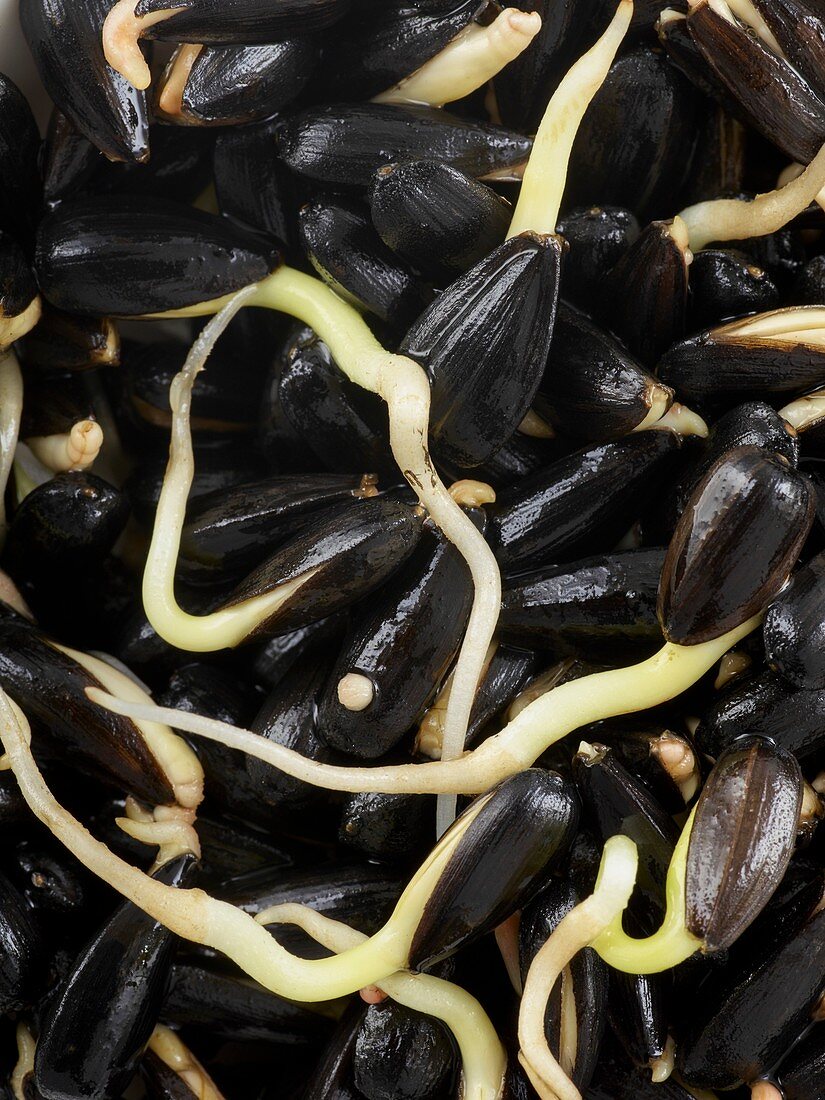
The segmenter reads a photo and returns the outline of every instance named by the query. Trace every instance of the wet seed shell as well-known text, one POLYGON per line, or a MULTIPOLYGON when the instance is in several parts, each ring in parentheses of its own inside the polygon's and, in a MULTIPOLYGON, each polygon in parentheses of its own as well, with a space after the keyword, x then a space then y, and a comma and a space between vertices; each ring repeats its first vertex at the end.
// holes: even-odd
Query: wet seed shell
POLYGON ((425 529, 416 549, 404 567, 360 615, 355 616, 320 701, 318 719, 320 736, 333 748, 363 758, 381 757, 398 743, 420 715, 445 674, 461 642, 472 602, 472 582, 468 568, 454 546, 433 529, 425 529), (362 680, 368 693, 365 707, 358 701, 351 706, 341 692, 350 678, 362 680))
POLYGON ((825 105, 798 72, 738 23, 732 23, 715 11, 706 1, 691 7, 686 21, 692 38, 718 78, 737 101, 751 126, 793 159, 807 164, 814 158, 825 138, 825 105))
MULTIPOLYGON (((275 6, 268 0, 235 0, 228 6, 220 0, 185 0, 172 8, 170 15, 144 30, 145 37, 158 40, 223 45, 252 45, 269 43, 316 32, 331 26, 343 18, 349 10, 350 0, 282 0, 275 6)), ((137 0, 134 11, 138 17, 170 10, 167 0, 137 0)))
POLYGON ((780 458, 754 447, 741 447, 722 456, 696 487, 677 526, 666 555, 659 596, 659 614, 667 640, 683 645, 694 645, 716 637, 742 623, 767 605, 781 588, 794 565, 813 522, 814 502, 806 481, 780 458))
POLYGON ((355 301, 359 307, 399 331, 404 331, 418 315, 431 296, 415 275, 382 241, 370 220, 368 211, 355 205, 324 201, 305 204, 299 214, 300 240, 310 262, 323 280, 336 291, 355 301))
POLYGON ((66 201, 40 224, 35 268, 43 293, 55 307, 76 313, 134 315, 178 309, 225 295, 259 281, 280 265, 278 250, 271 242, 217 217, 180 204, 158 199, 102 197, 66 201))
POLYGON ((576 452, 554 463, 544 471, 531 476, 500 496, 490 522, 490 540, 505 574, 512 576, 565 560, 572 560, 585 549, 606 550, 616 543, 644 502, 657 490, 681 444, 681 438, 666 430, 633 434, 615 443, 607 443, 576 452))
POLYGON ((565 201, 577 205, 605 203, 632 209, 641 222, 670 215, 675 208, 674 201, 688 178, 703 106, 695 88, 659 51, 639 45, 616 60, 587 110, 573 145, 565 201), (617 143, 616 133, 623 135, 617 143))
POLYGON ((458 1067, 452 1038, 442 1023, 391 1001, 369 1007, 360 1025, 353 1054, 353 1079, 360 1092, 368 1100, 383 1100, 391 1095, 395 1100, 424 1100, 450 1092, 458 1067))
POLYGON ((312 108, 288 119, 278 133, 279 156, 294 173, 322 182, 366 189, 370 187, 376 170, 389 163, 429 158, 448 164, 473 177, 504 171, 527 160, 532 143, 530 138, 488 124, 460 118, 438 108, 361 103, 312 108))
POLYGON ((816 94, 825 102, 825 80, 822 75, 825 64, 825 21, 815 4, 805 3, 794 0, 771 0, 770 4, 762 0, 755 0, 755 7, 777 40, 785 56, 810 85, 816 94))
POLYGON ((111 6, 108 0, 23 0, 20 6, 20 21, 40 77, 53 102, 92 143, 112 161, 146 161, 149 155, 148 121, 145 95, 109 66, 104 57, 102 39, 103 22, 111 6))
POLYGON ((310 40, 297 38, 269 45, 224 47, 204 47, 197 56, 183 90, 182 109, 186 119, 205 125, 244 125, 271 117, 299 94, 312 75, 318 56, 318 49, 310 40))
POLYGON ((825 1076, 825 1036, 820 1028, 812 1028, 808 1035, 799 1042, 782 1062, 778 1076, 781 1083, 783 1097, 787 1100, 817 1100, 817 1095, 821 1088, 821 1083, 825 1076))
POLYGON ((763 909, 784 874, 794 850, 802 795, 801 773, 794 757, 787 751, 759 738, 735 743, 719 757, 706 782, 698 803, 688 848, 686 878, 686 925, 691 933, 702 939, 705 951, 712 952, 728 948, 763 909))
POLYGON ((571 842, 578 823, 579 803, 572 783, 553 773, 531 768, 509 778, 492 791, 461 838, 426 905, 412 941, 409 960, 412 969, 426 969, 469 942, 491 930, 528 901, 536 893, 551 870, 553 861, 561 857, 571 842))
POLYGON ((435 823, 435 799, 427 796, 368 792, 349 795, 343 804, 338 836, 339 843, 361 853, 368 858, 389 862, 413 862, 419 855, 422 861, 430 847, 435 823))
POLYGON ((100 154, 96 148, 56 106, 52 111, 43 151, 43 176, 44 198, 50 207, 82 189, 97 168, 100 154))
POLYGON ((0 333, 4 325, 25 313, 37 297, 38 289, 30 266, 21 248, 10 234, 0 232, 0 333))
MULTIPOLYGON (((628 348, 644 365, 652 367, 669 347, 683 336, 686 316, 688 285, 688 270, 683 244, 675 237, 673 222, 656 221, 649 224, 605 277, 597 310, 606 324, 621 338, 628 348)), ((667 385, 668 380, 660 375, 667 385)))
POLYGON ((104 317, 84 317, 62 312, 44 303, 40 321, 26 337, 25 358, 26 366, 49 372, 60 370, 78 371, 108 366, 117 366, 120 362, 120 338, 114 322, 104 317))
POLYGON ((0 1007, 3 1013, 14 1012, 33 1002, 38 995, 45 948, 24 899, 5 875, 0 874, 0 963, 0 1007))
POLYGON ((745 255, 732 249, 704 249, 695 256, 689 269, 690 299, 689 317, 691 330, 708 328, 724 320, 752 313, 774 309, 779 303, 779 292, 774 282, 767 273, 745 255))
POLYGON ((528 411, 540 381, 552 337, 564 245, 560 237, 526 233, 506 241, 443 291, 416 321, 401 344, 401 352, 416 360, 428 373, 432 391, 430 426, 433 447, 446 461, 467 469, 485 462, 508 441, 528 411))
POLYGON ((449 280, 481 260, 504 240, 512 215, 511 204, 489 187, 446 164, 426 160, 385 166, 376 173, 370 201, 373 223, 385 244, 414 267, 441 281, 449 280))
MULTIPOLYGON (((95 1100, 118 1094, 129 1082, 157 1020, 167 983, 177 937, 134 905, 124 901, 83 951, 52 1002, 41 1029, 35 1056, 35 1082, 41 1095, 47 1098, 79 1094, 95 1100)), ((168 886, 187 886, 196 864, 190 853, 171 860, 155 872, 154 878, 168 886)))
POLYGON ((149 128, 152 156, 147 163, 115 164, 100 156, 96 171, 84 190, 96 194, 153 197, 193 205, 212 181, 212 154, 215 136, 199 127, 177 127, 153 122, 149 128))
POLYGON ((650 413, 655 392, 669 404, 673 392, 655 391, 656 380, 615 340, 591 321, 585 314, 561 301, 558 308, 547 365, 539 390, 536 406, 559 432, 571 438, 601 442, 623 437, 640 425, 650 413))
POLYGON ((623 207, 598 205, 587 207, 577 207, 564 214, 557 223, 557 232, 567 241, 568 247, 564 270, 564 298, 587 311, 596 297, 604 274, 611 269, 639 235, 639 225, 633 213, 623 207))
POLYGON ((291 175, 277 156, 275 136, 279 123, 270 121, 261 124, 229 129, 221 133, 214 145, 214 180, 219 209, 222 213, 255 230, 271 236, 291 246, 297 243, 297 223, 293 211, 291 175))
POLYGON ((507 585, 503 594, 499 628, 507 636, 540 647, 552 646, 554 650, 578 643, 587 646, 601 640, 613 645, 619 640, 651 640, 659 636, 656 602, 664 551, 657 548, 632 550, 576 562, 568 567, 552 566, 523 576, 507 585))
POLYGON ((766 655, 769 666, 795 687, 807 689, 825 689, 825 555, 819 554, 794 574, 788 586, 781 592, 768 609, 763 628, 766 655))

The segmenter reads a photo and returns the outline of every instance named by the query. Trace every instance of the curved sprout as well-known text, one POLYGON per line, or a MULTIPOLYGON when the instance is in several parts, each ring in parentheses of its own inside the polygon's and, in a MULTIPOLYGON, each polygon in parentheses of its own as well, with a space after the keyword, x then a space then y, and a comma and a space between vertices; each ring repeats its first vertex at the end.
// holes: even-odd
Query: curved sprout
POLYGON ((518 1028, 520 1050, 519 1059, 542 1100, 581 1100, 581 1093, 567 1076, 549 1049, 545 1034, 546 1006, 556 982, 564 969, 581 949, 594 943, 607 927, 620 920, 635 885, 638 860, 636 845, 627 836, 613 836, 606 842, 593 894, 566 915, 536 955, 528 971, 520 1006, 518 1028))
POLYGON ((373 97, 373 102, 401 104, 424 104, 438 107, 465 97, 484 85, 526 49, 541 28, 542 20, 539 14, 510 7, 503 10, 491 24, 484 26, 473 22, 463 29, 438 53, 419 68, 392 87, 373 97))
POLYGON ((576 133, 587 108, 604 81, 617 51, 630 24, 633 12, 633 0, 620 0, 617 10, 607 29, 595 44, 567 72, 550 101, 539 127, 525 172, 508 237, 513 237, 523 232, 554 233, 566 180, 567 168, 576 133))
POLYGON ((279 996, 309 1002, 327 1000, 353 993, 365 986, 382 981, 407 965, 410 944, 431 894, 457 846, 486 800, 479 800, 452 827, 409 882, 389 919, 375 935, 333 957, 310 961, 293 955, 280 945, 251 915, 198 889, 181 889, 167 886, 127 863, 98 841, 54 797, 39 770, 30 747, 30 727, 20 708, 0 689, 0 734, 6 759, 32 812, 88 869, 175 934, 225 954, 252 978, 279 996))
MULTIPOLYGON (((455 984, 428 974, 399 971, 378 982, 378 988, 400 1004, 441 1020, 453 1034, 462 1060, 463 1084, 462 1100, 498 1100, 502 1092, 507 1061, 504 1049, 489 1018, 480 1003, 463 989, 455 984)), ((338 953, 359 945, 367 940, 367 936, 304 905, 290 903, 275 906, 258 914, 255 919, 262 925, 277 923, 296 925, 325 947, 338 953)))
POLYGON ((224 744, 261 760, 302 781, 332 790, 355 792, 479 794, 505 778, 530 766, 553 744, 576 729, 593 722, 654 707, 682 693, 715 664, 727 650, 758 627, 762 617, 757 616, 719 638, 692 647, 668 643, 651 658, 627 668, 596 673, 561 685, 531 702, 504 729, 458 759, 392 766, 346 767, 319 763, 251 732, 195 714, 126 701, 89 687, 87 696, 118 714, 166 722, 181 730, 224 744))
POLYGON ((74 470, 84 470, 90 468, 98 457, 104 441, 103 430, 96 420, 85 419, 74 423, 69 431, 46 436, 36 436, 27 438, 25 442, 36 458, 48 469, 55 473, 59 473, 74 470))
POLYGON ((42 302, 40 296, 35 296, 23 312, 11 317, 0 316, 0 351, 4 350, 29 333, 39 322, 42 312, 42 302))
POLYGON ((666 913, 661 927, 652 935, 642 939, 631 938, 623 929, 620 915, 613 920, 592 945, 605 962, 616 969, 633 974, 657 973, 677 965, 702 948, 702 941, 687 930, 686 923, 686 864, 695 811, 695 807, 685 824, 669 865, 666 882, 666 913))
POLYGON ((194 65, 204 47, 200 44, 181 44, 176 50, 165 70, 157 97, 157 104, 160 111, 164 116, 178 123, 187 121, 183 116, 183 98, 188 80, 194 65))
POLYGON ((184 9, 185 4, 176 6, 172 0, 168 9, 153 12, 141 17, 135 15, 136 0, 118 0, 110 10, 103 24, 102 38, 104 54, 109 65, 140 91, 147 89, 151 83, 151 72, 140 48, 139 39, 146 29, 165 20, 177 12, 184 9))
POLYGON ((176 1033, 163 1025, 156 1025, 148 1044, 147 1049, 151 1051, 182 1080, 197 1100, 224 1100, 224 1097, 204 1068, 176 1033))
POLYGON ((724 199, 711 200, 693 205, 681 211, 679 216, 687 227, 690 249, 695 252, 716 241, 735 240, 770 234, 780 229, 807 208, 825 186, 825 144, 800 175, 776 190, 759 195, 752 200, 724 199))

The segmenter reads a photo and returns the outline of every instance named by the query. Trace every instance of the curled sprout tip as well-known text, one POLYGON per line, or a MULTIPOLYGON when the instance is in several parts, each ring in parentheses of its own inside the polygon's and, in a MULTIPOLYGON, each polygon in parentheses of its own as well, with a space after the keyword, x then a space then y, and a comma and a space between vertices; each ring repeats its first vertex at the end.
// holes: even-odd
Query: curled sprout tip
POLYGON ((110 10, 103 24, 102 39, 105 58, 111 67, 139 90, 146 90, 151 85, 151 72, 140 48, 139 41, 143 32, 152 26, 165 20, 183 8, 175 6, 140 17, 135 14, 137 0, 119 0, 110 10))

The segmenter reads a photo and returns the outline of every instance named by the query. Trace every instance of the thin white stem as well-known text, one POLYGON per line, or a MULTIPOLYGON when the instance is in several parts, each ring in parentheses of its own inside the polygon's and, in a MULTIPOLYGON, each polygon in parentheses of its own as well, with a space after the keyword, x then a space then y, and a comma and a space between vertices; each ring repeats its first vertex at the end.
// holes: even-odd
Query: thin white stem
MULTIPOLYGON (((452 983, 428 974, 399 971, 376 983, 378 989, 406 1007, 441 1020, 453 1034, 462 1060, 463 1087, 462 1100, 498 1100, 502 1093, 506 1063, 506 1053, 489 1018, 480 1003, 462 988, 452 983)), ((256 919, 262 926, 275 923, 296 925, 328 949, 340 953, 364 943, 368 937, 347 925, 299 904, 285 904, 275 906, 257 915, 256 919)))
POLYGON ((760 626, 759 615, 717 639, 694 646, 679 646, 669 642, 653 657, 627 668, 596 673, 558 686, 530 703, 500 732, 456 760, 392 766, 350 767, 322 764, 246 730, 186 712, 128 702, 90 687, 87 696, 115 713, 167 722, 178 728, 238 750, 266 762, 297 779, 328 789, 355 792, 418 793, 480 793, 512 774, 528 768, 555 742, 582 726, 614 716, 646 710, 678 696, 709 670, 729 648, 760 626))
POLYGON ((484 26, 472 22, 438 53, 414 72, 389 89, 372 98, 375 103, 408 103, 441 106, 465 97, 484 85, 525 50, 541 28, 541 16, 535 12, 524 12, 516 8, 505 8, 491 24, 484 26))
POLYGON ((27 1100, 25 1085, 27 1077, 34 1072, 34 1060, 36 1048, 36 1042, 31 1031, 26 1023, 21 1021, 17 1024, 16 1033, 16 1039, 18 1054, 18 1058, 11 1076, 10 1083, 15 1100, 27 1100))
POLYGON ((519 1058, 543 1100, 581 1100, 581 1094, 550 1051, 545 1034, 545 1017, 547 1002, 561 973, 579 951, 593 942, 615 921, 620 920, 634 887, 638 861, 636 845, 626 836, 614 836, 606 842, 594 893, 565 916, 534 958, 528 973, 520 1006, 518 1029, 520 1049, 519 1058))
POLYGON ((40 297, 36 296, 22 313, 8 318, 0 313, 0 351, 10 347, 14 342, 28 334, 39 322, 42 312, 42 303, 40 297))
POLYGON ((9 476, 14 462, 19 432, 23 401, 23 382, 18 360, 13 348, 0 352, 0 547, 4 540, 7 527, 5 497, 9 476))
POLYGON ((621 0, 614 17, 601 39, 570 68, 552 97, 539 127, 525 172, 508 237, 513 237, 523 232, 554 233, 565 185, 570 153, 581 121, 591 101, 603 83, 632 18, 633 0, 621 0))
POLYGON ((752 200, 722 199, 706 201, 686 208, 679 215, 688 229, 690 250, 695 252, 714 242, 756 237, 776 232, 805 210, 825 186, 825 144, 800 176, 773 191, 758 195, 752 200))

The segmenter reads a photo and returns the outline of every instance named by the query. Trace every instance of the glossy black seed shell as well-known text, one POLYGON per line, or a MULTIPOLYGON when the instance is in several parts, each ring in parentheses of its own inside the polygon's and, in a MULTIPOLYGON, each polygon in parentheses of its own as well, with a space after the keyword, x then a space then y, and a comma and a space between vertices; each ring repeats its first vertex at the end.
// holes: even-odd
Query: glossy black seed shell
POLYGON ((451 1036, 441 1022, 389 1000, 382 1004, 370 1006, 361 1022, 353 1054, 353 1078, 357 1088, 367 1100, 380 1100, 391 1095, 396 1100, 425 1100, 448 1093, 457 1069, 456 1053, 451 1036))
POLYGON ((287 631, 330 614, 369 594, 382 584, 413 552, 421 533, 422 517, 412 508, 388 497, 364 501, 312 524, 256 569, 230 595, 226 606, 235 606, 271 589, 283 582, 312 574, 288 600, 248 635, 249 639, 287 631))
POLYGON ((204 47, 195 60, 183 90, 182 109, 187 118, 209 125, 243 125, 269 118, 297 96, 312 75, 318 53, 317 47, 307 39, 297 38, 269 45, 228 47, 224 48, 204 47))
POLYGON ((43 150, 42 161, 44 199, 49 206, 79 191, 91 177, 98 165, 99 151, 56 106, 52 111, 43 150))
MULTIPOLYGON (((684 332, 688 287, 688 271, 684 249, 672 222, 655 221, 649 224, 605 277, 597 307, 598 314, 621 338, 629 349, 644 365, 652 367, 662 355, 684 332)), ((669 379, 660 376, 667 385, 669 379)))
POLYGON ((796 394, 820 385, 825 381, 825 354, 813 343, 806 343, 800 340, 792 344, 786 340, 756 339, 745 332, 739 334, 737 321, 695 335, 671 347, 658 362, 657 374, 664 383, 671 385, 684 400, 702 402, 733 402, 756 398, 796 394))
POLYGON ((806 1037, 795 1046, 787 1058, 783 1059, 779 1073, 783 1097, 787 1100, 816 1100, 821 1088, 821 1083, 825 1076, 825 1036, 821 1028, 812 1028, 806 1037))
POLYGON ((818 96, 825 101, 825 80, 822 75, 825 62, 825 20, 815 4, 801 2, 797 0, 771 0, 770 4, 762 0, 756 0, 755 6, 778 41, 785 56, 811 86, 818 96))
POLYGON ((437 0, 429 10, 412 3, 379 3, 367 12, 355 13, 338 36, 335 46, 325 58, 324 74, 329 98, 367 99, 387 89, 416 70, 445 46, 468 24, 483 5, 477 0, 437 0))
POLYGON ((38 995, 45 945, 41 941, 35 924, 23 898, 13 884, 4 875, 0 873, 0 1009, 4 1013, 16 1011, 33 1002, 38 995))
POLYGON ((368 858, 386 861, 413 860, 419 853, 423 859, 431 844, 435 822, 435 801, 429 796, 368 792, 349 795, 343 804, 338 837, 340 843, 361 852, 368 858))
POLYGON ((101 28, 111 6, 107 0, 24 0, 20 5, 20 20, 27 43, 35 60, 40 78, 53 101, 84 135, 112 161, 145 161, 149 155, 149 134, 145 95, 109 66, 104 57, 101 28))
MULTIPOLYGON (((576 1052, 571 1078, 580 1089, 589 1086, 598 1061, 607 1018, 608 968, 594 950, 586 948, 575 956, 570 965, 575 1003, 576 1031, 576 1052)), ((526 980, 529 967, 537 953, 561 921, 581 899, 571 883, 554 879, 522 912, 519 927, 519 959, 522 981, 526 980)), ((558 1058, 561 1005, 561 983, 556 983, 545 1013, 545 1032, 554 1054, 558 1058)))
POLYGON ((50 372, 57 370, 79 371, 106 366, 117 366, 120 361, 120 341, 113 322, 106 318, 76 316, 52 308, 44 302, 41 318, 37 325, 26 337, 25 363, 27 367, 50 372))
POLYGON ((7 319, 11 319, 23 314, 37 296, 37 285, 27 259, 20 246, 10 234, 0 231, 0 325, 7 319))
POLYGON ((179 958, 172 968, 168 991, 161 1012, 161 1019, 168 1024, 196 1029, 208 1036, 225 1038, 237 1042, 260 1042, 282 1046, 306 1045, 328 1034, 331 1026, 322 1015, 312 1009, 281 998, 227 965, 222 959, 194 958, 179 958))
MULTIPOLYGON (((35 1082, 44 1100, 60 1100, 67 1095, 82 1096, 95 1100, 118 1094, 130 1080, 155 1025, 163 1001, 176 940, 173 934, 130 902, 124 902, 79 955, 69 977, 54 997, 39 1037, 35 1057, 35 1082)), ((168 886, 185 886, 191 878, 195 858, 188 854, 172 860, 157 871, 154 877, 168 886)))
POLYGON ((745 966, 739 974, 733 974, 718 995, 699 1004, 689 1032, 677 1048, 677 1066, 681 1075, 692 1084, 702 1088, 725 1089, 754 1080, 772 1070, 779 1060, 809 1027, 812 1010, 820 999, 825 978, 825 910, 819 910, 795 935, 787 937, 775 951, 755 966, 745 966))
POLYGON ((825 104, 797 71, 739 23, 729 21, 705 2, 692 7, 686 19, 691 36, 718 79, 730 92, 751 125, 790 157, 807 164, 814 158, 825 138, 825 104))
POLYGON ((222 490, 200 497, 189 511, 181 539, 181 563, 187 583, 213 583, 216 578, 236 579, 270 553, 278 545, 299 532, 316 516, 335 506, 345 507, 361 497, 362 479, 356 475, 319 474, 302 476, 283 475, 222 490))
POLYGON ((578 205, 605 203, 632 209, 642 222, 673 214, 675 198, 686 182, 691 163, 702 106, 694 86, 669 62, 664 54, 645 45, 634 48, 615 61, 585 115, 573 144, 566 193, 568 202, 578 205))
POLYGON ((619 539, 645 501, 657 490, 674 454, 679 452, 680 439, 670 432, 652 431, 633 434, 615 443, 602 444, 560 459, 546 470, 522 481, 518 486, 501 495, 490 523, 490 539, 504 572, 513 575, 571 558, 585 550, 606 550, 619 539))
POLYGON ((526 233, 505 242, 448 287, 417 320, 401 344, 401 351, 425 367, 433 392, 430 423, 433 447, 444 459, 462 468, 477 466, 491 457, 512 435, 528 411, 540 381, 552 335, 564 247, 561 237, 526 233))
POLYGON ((767 612, 763 628, 766 657, 771 668, 796 687, 806 689, 825 689, 825 556, 820 554, 794 573, 789 584, 772 603, 767 612))
POLYGON ((84 471, 72 471, 58 474, 29 493, 13 516, 4 550, 3 564, 17 577, 28 578, 57 573, 65 576, 74 571, 89 571, 99 564, 109 553, 125 527, 130 511, 128 501, 122 492, 95 475, 84 471))
POLYGON ((659 615, 667 639, 688 646, 715 638, 741 624, 764 607, 781 588, 794 565, 812 524, 814 503, 807 483, 782 459, 753 447, 741 447, 724 455, 696 487, 673 535, 664 564, 659 599, 659 615))
POLYGON ((537 408, 559 432, 572 439, 602 442, 623 437, 639 426, 650 413, 656 379, 607 332, 600 329, 587 315, 563 302, 559 303, 546 370, 539 389, 537 408))
POLYGON ((578 799, 572 784, 558 775, 531 768, 504 781, 487 796, 482 796, 482 805, 461 838, 426 905, 411 944, 409 959, 412 969, 425 969, 493 928, 526 903, 541 886, 555 859, 565 852, 575 833, 579 814, 578 799))
POLYGON ((557 231, 568 243, 564 275, 564 298, 586 310, 591 308, 604 274, 611 269, 639 235, 639 225, 632 212, 619 206, 577 207, 563 214, 557 222, 557 231))
POLYGON ((623 551, 602 557, 591 558, 566 566, 552 566, 520 577, 506 586, 503 594, 499 628, 505 634, 537 646, 583 643, 626 638, 647 639, 659 635, 656 602, 664 551, 655 548, 623 551))
POLYGON ((228 129, 221 133, 215 144, 213 164, 215 188, 220 211, 243 224, 292 246, 297 235, 292 209, 292 177, 277 156, 275 137, 278 123, 270 121, 261 124, 228 129))
POLYGON ((465 744, 470 747, 483 738, 491 721, 504 713, 506 709, 519 693, 539 671, 541 664, 540 655, 535 651, 501 641, 496 649, 485 670, 474 700, 465 744))
POLYGON ((324 201, 306 204, 300 211, 299 220, 300 239, 309 261, 324 281, 335 290, 343 292, 363 309, 400 331, 406 329, 421 311, 430 296, 413 271, 397 258, 381 239, 369 218, 368 211, 353 204, 324 201))
POLYGON ((321 699, 318 717, 320 734, 333 748, 365 759, 382 756, 398 743, 419 716, 440 683, 461 642, 472 602, 472 580, 465 562, 453 545, 434 529, 425 529, 416 549, 404 567, 360 615, 355 616, 321 699), (373 685, 373 699, 364 710, 351 710, 342 704, 337 693, 340 681, 351 673, 365 677, 373 685))
POLYGON ((512 217, 512 205, 490 188, 448 165, 430 159, 403 164, 387 165, 376 173, 370 201, 373 223, 384 242, 400 256, 415 267, 442 281, 463 272, 482 259, 503 241, 512 217))
POLYGON ((38 128, 26 98, 10 78, 0 73, 0 230, 11 232, 27 245, 33 233, 39 212, 41 189, 38 170, 40 139, 38 128))
POLYGON ((771 277, 747 256, 733 249, 702 249, 694 257, 689 270, 690 298, 689 312, 691 329, 706 329, 726 319, 774 309, 779 303, 779 291, 771 277))
POLYGON ((129 315, 167 311, 222 296, 262 279, 280 264, 278 250, 272 243, 221 218, 166 200, 115 196, 68 200, 40 224, 36 260, 37 274, 44 296, 54 305, 69 312, 129 315))
POLYGON ((154 197, 193 205, 211 181, 211 164, 214 135, 199 127, 183 127, 164 125, 158 122, 151 124, 149 130, 152 154, 148 162, 115 164, 99 156, 96 171, 85 189, 95 194, 154 197))
POLYGON ((77 767, 84 768, 153 805, 159 805, 174 802, 174 794, 156 759, 150 752, 137 726, 130 720, 105 711, 90 701, 84 693, 87 686, 101 687, 97 680, 78 663, 58 649, 26 620, 4 605, 0 605, 0 683, 31 721, 35 732, 35 743, 64 761, 69 755, 77 767))
POLYGON ((134 11, 137 16, 172 10, 170 16, 144 30, 145 37, 168 41, 202 43, 221 45, 250 45, 280 41, 299 34, 304 35, 328 28, 344 18, 350 8, 350 0, 282 0, 275 6, 268 0, 235 0, 228 5, 220 0, 184 0, 169 10, 166 0, 137 0, 134 11))
POLYGON ((759 738, 734 744, 720 756, 705 784, 697 806, 688 849, 686 869, 686 927, 703 941, 705 951, 711 952, 727 948, 757 916, 776 889, 793 855, 802 797, 802 778, 797 762, 789 752, 759 738))
POLYGON ((324 106, 307 110, 287 120, 277 136, 280 157, 294 173, 325 183, 364 188, 370 187, 376 170, 389 163, 427 158, 438 160, 476 177, 523 163, 528 157, 532 143, 529 138, 483 123, 462 119, 437 108, 364 103, 324 106))

